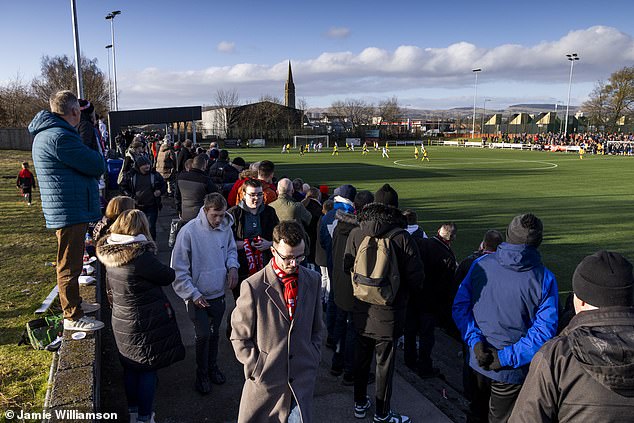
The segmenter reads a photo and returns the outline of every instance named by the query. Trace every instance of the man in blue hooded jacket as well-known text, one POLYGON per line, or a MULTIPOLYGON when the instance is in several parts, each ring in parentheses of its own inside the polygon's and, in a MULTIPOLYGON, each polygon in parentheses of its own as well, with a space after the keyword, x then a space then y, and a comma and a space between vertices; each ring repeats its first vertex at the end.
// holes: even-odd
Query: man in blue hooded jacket
POLYGON ((78 98, 71 91, 61 91, 52 95, 50 101, 51 111, 41 110, 29 125, 29 131, 34 137, 32 152, 34 164, 37 172, 43 210, 47 228, 56 230, 58 245, 56 272, 60 301, 64 315, 64 327, 68 330, 95 330, 103 328, 103 323, 83 315, 96 311, 100 305, 83 303, 80 296, 78 278, 82 272, 85 235, 89 222, 101 219, 98 186, 98 179, 105 170, 105 162, 103 156, 97 151, 91 149, 84 144, 75 127, 79 124, 81 115, 78 98))
POLYGON ((507 228, 507 242, 500 244, 496 252, 482 257, 474 262, 459 288, 453 304, 453 318, 469 350, 469 365, 476 372, 468 416, 468 422, 507 422, 522 385, 526 377, 531 359, 543 344, 555 335, 558 321, 558 290, 554 275, 541 263, 541 256, 537 249, 542 241, 543 226, 541 220, 532 214, 524 214, 515 217, 507 228))

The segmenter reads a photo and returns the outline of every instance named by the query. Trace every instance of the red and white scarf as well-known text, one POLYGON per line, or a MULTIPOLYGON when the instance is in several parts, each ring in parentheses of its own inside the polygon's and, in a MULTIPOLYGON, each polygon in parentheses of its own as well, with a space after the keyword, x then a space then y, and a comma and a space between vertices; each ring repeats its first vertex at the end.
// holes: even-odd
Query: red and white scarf
MULTIPOLYGON (((249 271, 249 275, 253 275, 264 267, 262 252, 256 248, 252 246, 249 239, 244 239, 244 248, 247 260, 249 271)), ((259 240, 259 237, 258 237, 253 240, 259 240)))
POLYGON ((278 266, 274 256, 271 261, 272 267, 276 275, 283 285, 284 289, 284 300, 287 306, 290 320, 292 321, 297 304, 298 288, 298 273, 287 274, 280 268, 278 266))

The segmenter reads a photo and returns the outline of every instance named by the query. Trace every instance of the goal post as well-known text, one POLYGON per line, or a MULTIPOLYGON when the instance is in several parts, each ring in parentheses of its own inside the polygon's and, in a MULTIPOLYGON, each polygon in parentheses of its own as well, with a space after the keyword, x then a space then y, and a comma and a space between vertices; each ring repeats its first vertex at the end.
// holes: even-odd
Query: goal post
POLYGON ((311 144, 309 143, 313 142, 317 145, 320 141, 324 147, 329 147, 329 135, 295 135, 294 140, 293 147, 296 148, 300 145, 311 144))

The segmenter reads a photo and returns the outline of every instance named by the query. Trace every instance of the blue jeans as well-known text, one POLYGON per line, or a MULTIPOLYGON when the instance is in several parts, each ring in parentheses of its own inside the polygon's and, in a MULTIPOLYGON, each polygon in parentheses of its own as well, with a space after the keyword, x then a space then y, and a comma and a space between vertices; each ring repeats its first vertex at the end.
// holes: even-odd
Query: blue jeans
POLYGON ((207 300, 209 306, 204 308, 199 308, 194 305, 192 301, 188 301, 186 305, 188 313, 194 324, 195 328, 196 360, 197 370, 202 373, 206 373, 212 368, 217 367, 218 346, 220 325, 222 321, 226 306, 224 296, 207 300))
POLYGON ((156 389, 157 375, 156 371, 143 371, 132 368, 124 364, 124 375, 125 391, 128 403, 128 407, 131 412, 138 411, 138 420, 145 421, 150 421, 153 408, 153 402, 156 389))
POLYGON ((289 415, 287 422, 290 423, 301 423, 302 421, 301 415, 299 407, 294 398, 293 398, 291 402, 290 414, 289 415))

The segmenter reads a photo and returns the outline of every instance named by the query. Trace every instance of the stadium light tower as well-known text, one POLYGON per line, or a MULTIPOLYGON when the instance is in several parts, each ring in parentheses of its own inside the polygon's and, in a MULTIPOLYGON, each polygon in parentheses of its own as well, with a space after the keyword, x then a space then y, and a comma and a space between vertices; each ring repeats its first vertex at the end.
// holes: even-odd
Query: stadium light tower
POLYGON ((73 28, 74 45, 75 55, 75 68, 76 74, 77 94, 78 98, 83 98, 83 83, 81 67, 81 60, 79 38, 78 28, 77 23, 77 19, 76 4, 75 0, 71 0, 71 9, 73 28))
POLYGON ((569 111, 570 100, 573 71, 575 61, 581 60, 577 53, 572 53, 570 54, 566 54, 567 60, 571 61, 570 62, 570 68, 569 83, 567 100, 564 131, 564 136, 567 136, 568 127, 569 111))
POLYGON ((114 18, 118 15, 122 13, 118 9, 117 11, 113 11, 106 15, 105 19, 110 21, 111 27, 111 45, 113 64, 113 82, 114 99, 113 103, 115 111, 118 111, 118 102, 117 83, 116 62, 115 41, 114 22, 114 18))
POLYGON ((476 112, 477 90, 478 73, 482 71, 482 69, 480 68, 476 68, 472 69, 472 71, 475 75, 474 94, 473 113, 472 128, 471 138, 475 138, 475 126, 476 112))
POLYGON ((491 101, 491 99, 485 98, 483 101, 483 109, 481 122, 481 134, 484 130, 484 126, 486 117, 486 103, 491 101))
POLYGON ((113 48, 111 44, 105 46, 106 50, 107 50, 108 70, 108 81, 109 103, 109 110, 113 110, 113 106, 112 91, 111 71, 110 60, 110 53, 109 49, 113 48))

